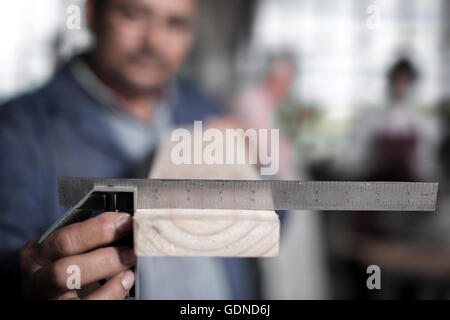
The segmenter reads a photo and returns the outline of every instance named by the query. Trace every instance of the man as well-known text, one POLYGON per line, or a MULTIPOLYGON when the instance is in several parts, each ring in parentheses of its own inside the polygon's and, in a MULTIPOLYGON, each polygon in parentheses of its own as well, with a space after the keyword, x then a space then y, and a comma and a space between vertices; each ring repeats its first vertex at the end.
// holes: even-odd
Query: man
MULTIPOLYGON (((105 213, 91 219, 62 228, 39 245, 36 239, 64 212, 57 206, 56 179, 62 176, 128 178, 146 176, 152 155, 162 132, 170 126, 180 126, 219 115, 219 107, 190 82, 179 80, 175 76, 193 45, 196 0, 89 0, 87 4, 87 16, 89 25, 96 37, 96 46, 89 53, 70 62, 43 88, 32 94, 13 100, 0 108, 0 175, 2 183, 0 190, 0 246, 2 294, 12 297, 66 299, 123 299, 134 283, 134 274, 129 269, 137 262, 131 248, 111 244, 131 232, 131 216, 123 213, 105 213), (81 273, 81 290, 73 289, 67 282, 71 266, 79 266, 81 273), (102 285, 98 282, 105 279, 109 280, 102 285)), ((143 276, 151 280, 148 298, 256 298, 253 284, 248 286, 252 274, 244 260, 208 260, 153 260, 149 262, 151 278, 143 272, 143 276), (195 284, 176 287, 184 278, 188 279, 195 284), (192 272, 187 277, 183 272, 192 272)))

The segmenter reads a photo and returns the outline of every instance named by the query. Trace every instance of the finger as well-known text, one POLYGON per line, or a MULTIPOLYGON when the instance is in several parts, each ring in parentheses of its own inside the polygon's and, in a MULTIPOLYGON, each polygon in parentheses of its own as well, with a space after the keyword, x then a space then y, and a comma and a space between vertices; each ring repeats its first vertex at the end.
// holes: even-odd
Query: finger
POLYGON ((106 282, 101 288, 86 296, 85 299, 90 300, 123 300, 134 283, 135 278, 133 271, 127 270, 116 275, 106 282))
POLYGON ((132 228, 132 218, 129 214, 123 213, 104 213, 100 215, 82 222, 72 224, 54 232, 38 247, 40 257, 49 261, 54 261, 60 258, 68 256, 77 255, 109 244, 121 238, 129 232, 132 228))
POLYGON ((39 260, 36 248, 37 244, 39 240, 39 235, 26 244, 19 252, 19 263, 22 275, 22 277, 27 278, 31 276, 36 271, 42 267, 39 263, 39 260))
POLYGON ((79 300, 97 290, 101 287, 100 282, 96 282, 89 284, 82 287, 78 290, 74 289, 69 289, 63 290, 59 288, 55 289, 55 287, 48 286, 34 286, 33 290, 28 298, 33 298, 37 297, 40 299, 63 300, 79 300))
POLYGON ((81 287, 81 289, 77 291, 78 296, 82 299, 87 296, 98 290, 98 289, 102 287, 102 285, 98 282, 93 282, 93 283, 85 285, 86 286, 81 287))
POLYGON ((107 247, 92 251, 88 253, 80 255, 63 258, 55 262, 38 273, 39 279, 39 284, 49 286, 51 290, 61 292, 69 290, 68 281, 74 280, 73 266, 77 266, 79 281, 81 287, 90 283, 108 278, 135 265, 136 261, 136 257, 132 248, 126 247, 107 247))

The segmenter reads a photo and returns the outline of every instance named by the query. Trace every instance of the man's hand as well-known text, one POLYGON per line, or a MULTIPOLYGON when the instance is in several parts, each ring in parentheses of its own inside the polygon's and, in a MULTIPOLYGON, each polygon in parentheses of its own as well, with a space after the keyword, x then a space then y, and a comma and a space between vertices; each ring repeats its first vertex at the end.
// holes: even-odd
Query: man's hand
POLYGON ((127 293, 134 283, 134 273, 129 269, 137 262, 132 248, 106 246, 121 238, 132 230, 132 218, 129 214, 117 213, 104 213, 96 217, 61 228, 49 236, 42 244, 38 244, 39 236, 27 244, 20 252, 20 265, 22 273, 24 298, 39 299, 124 299, 127 293), (80 278, 81 290, 71 289, 67 279, 71 276, 70 266, 76 266, 80 271, 80 278), (102 287, 98 281, 110 278, 102 287))

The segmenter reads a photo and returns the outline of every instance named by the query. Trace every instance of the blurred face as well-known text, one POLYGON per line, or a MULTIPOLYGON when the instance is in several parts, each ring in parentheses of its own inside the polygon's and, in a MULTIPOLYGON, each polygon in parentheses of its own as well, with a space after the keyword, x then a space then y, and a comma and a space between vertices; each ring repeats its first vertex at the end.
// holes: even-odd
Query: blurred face
POLYGON ((179 70, 191 48, 193 40, 193 29, 195 10, 195 0, 106 0, 102 6, 95 6, 95 1, 91 0, 88 6, 88 19, 91 27, 97 37, 98 43, 95 51, 96 65, 107 79, 122 88, 133 93, 145 93, 157 89, 179 70))
POLYGON ((394 84, 395 95, 398 100, 402 100, 405 96, 410 85, 412 81, 410 74, 406 71, 403 70, 398 72, 395 79, 394 84))
POLYGON ((271 65, 268 77, 269 88, 273 95, 277 100, 281 100, 285 98, 289 93, 295 77, 295 68, 291 61, 279 60, 281 61, 276 61, 271 65))

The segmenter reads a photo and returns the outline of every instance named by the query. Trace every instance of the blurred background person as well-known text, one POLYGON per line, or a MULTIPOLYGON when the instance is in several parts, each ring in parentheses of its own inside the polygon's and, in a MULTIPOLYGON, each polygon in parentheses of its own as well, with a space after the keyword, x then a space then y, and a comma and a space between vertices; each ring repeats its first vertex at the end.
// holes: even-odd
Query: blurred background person
MULTIPOLYGON (((261 129, 275 129, 280 127, 277 117, 279 110, 283 103, 289 99, 291 90, 296 74, 296 66, 292 56, 280 54, 270 59, 268 63, 267 71, 260 83, 242 90, 235 99, 233 106, 233 113, 236 119, 244 130, 251 128, 258 130, 261 129)), ((281 130, 279 141, 279 171, 277 176, 282 179, 292 179, 296 176, 292 152, 292 139, 281 130)), ((269 138, 268 145, 271 145, 269 138)))
MULTIPOLYGON (((266 178, 288 180, 300 179, 307 180, 307 174, 298 157, 295 157, 296 150, 294 144, 298 130, 309 116, 305 109, 300 106, 300 102, 292 96, 291 92, 297 75, 297 68, 295 56, 286 52, 281 52, 269 56, 266 67, 261 78, 256 84, 252 83, 239 90, 232 103, 231 113, 243 129, 265 129, 269 131, 273 129, 279 129, 279 170, 276 175, 266 178)), ((261 261, 264 273, 263 283, 265 288, 265 297, 270 298, 281 297, 285 298, 312 299, 323 298, 327 296, 326 283, 326 275, 323 266, 323 252, 320 234, 319 221, 315 213, 307 212, 297 215, 287 211, 279 214, 282 224, 281 233, 280 256, 276 259, 267 259, 261 261), (301 256, 296 253, 303 252, 301 256)), ((267 145, 271 145, 270 138, 267 145)))
POLYGON ((349 179, 353 178, 359 180, 364 179, 380 181, 434 181, 438 176, 439 171, 438 167, 437 150, 440 138, 439 123, 436 118, 426 114, 420 109, 416 102, 415 91, 418 74, 416 67, 406 58, 400 58, 389 70, 387 76, 388 88, 387 86, 388 97, 386 107, 371 111, 362 112, 355 122, 356 123, 345 149, 339 150, 335 163, 335 173, 349 179))
MULTIPOLYGON (((440 139, 439 123, 435 117, 424 113, 417 105, 414 95, 419 72, 409 59, 401 57, 387 72, 388 96, 386 107, 370 112, 363 112, 355 122, 355 126, 344 150, 337 150, 338 154, 332 165, 331 175, 344 180, 377 181, 436 181, 440 174, 438 158, 438 150, 440 139)), ((414 216, 389 212, 377 212, 376 214, 366 213, 356 214, 349 217, 348 228, 344 231, 351 240, 358 243, 348 244, 349 268, 357 270, 366 258, 363 251, 384 248, 384 257, 378 257, 379 261, 384 267, 384 283, 390 285, 390 291, 385 293, 384 297, 399 298, 417 298, 420 282, 411 280, 403 271, 428 273, 426 268, 418 266, 416 271, 407 259, 395 264, 389 264, 389 257, 399 254, 399 247, 403 247, 411 260, 420 260, 424 258, 421 240, 427 242, 425 234, 435 231, 430 226, 435 216, 427 214, 418 214, 414 216)), ((367 258, 375 263, 375 259, 367 258)))

